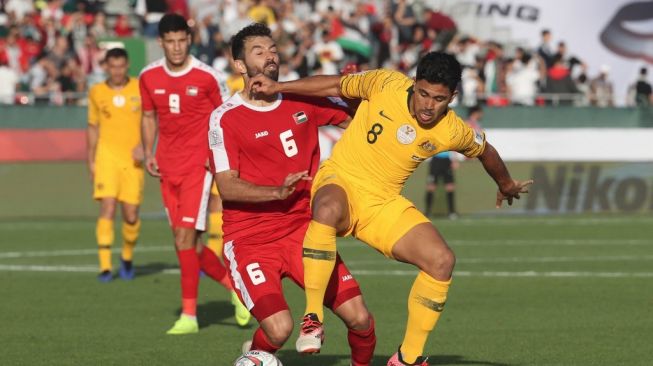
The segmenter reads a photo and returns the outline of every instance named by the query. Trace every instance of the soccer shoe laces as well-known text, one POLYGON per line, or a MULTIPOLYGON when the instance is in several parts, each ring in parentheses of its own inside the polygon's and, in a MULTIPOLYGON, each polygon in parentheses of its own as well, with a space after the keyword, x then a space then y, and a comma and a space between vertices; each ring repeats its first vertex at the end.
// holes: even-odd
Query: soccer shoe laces
POLYGON ((322 324, 318 319, 317 315, 313 313, 305 315, 302 321, 301 328, 303 333, 309 333, 318 328, 322 326, 322 324))

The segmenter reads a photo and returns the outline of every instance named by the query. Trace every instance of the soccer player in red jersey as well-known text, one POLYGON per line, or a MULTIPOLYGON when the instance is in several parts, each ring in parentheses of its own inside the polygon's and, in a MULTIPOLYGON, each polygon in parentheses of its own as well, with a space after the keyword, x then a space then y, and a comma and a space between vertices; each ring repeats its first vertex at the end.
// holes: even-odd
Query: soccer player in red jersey
MULTIPOLYGON (((207 167, 209 152, 206 137, 208 130, 208 119, 211 113, 228 95, 223 75, 190 55, 191 31, 185 19, 177 14, 167 14, 159 22, 159 42, 166 56, 144 68, 140 76, 140 89, 143 109, 142 130, 146 169, 151 175, 160 179, 163 201, 173 233, 181 274, 182 302, 182 315, 167 334, 183 334, 196 333, 198 329, 196 309, 200 269, 227 288, 233 291, 225 268, 215 254, 204 246, 196 248, 199 233, 205 230, 207 206, 212 179, 207 167), (152 153, 158 129, 158 140, 155 157, 152 153)), ((236 308, 236 320, 243 326, 249 321, 249 314, 239 301, 236 294, 232 291, 232 302, 236 308)))
MULTIPOLYGON (((246 342, 243 347, 275 353, 292 333, 293 321, 282 292, 281 279, 287 277, 303 288, 302 242, 311 217, 309 204, 311 187, 310 180, 316 173, 319 163, 318 126, 329 124, 346 127, 351 119, 345 111, 346 106, 340 99, 310 98, 286 94, 279 94, 261 99, 240 91, 213 112, 210 121, 209 142, 212 166, 223 202, 224 255, 235 289, 260 326, 254 333, 251 343, 246 342)), ((373 318, 365 306, 358 284, 339 257, 324 302, 348 327, 348 339, 352 352, 351 364, 355 366, 370 365, 376 341, 373 318)), ((231 39, 236 70, 246 79, 261 72, 274 79, 278 78, 279 55, 269 29, 264 24, 253 24, 244 28, 231 39)), ((316 353, 316 349, 297 344, 297 351, 304 353, 316 353)), ((311 321, 305 321, 302 327, 311 327, 311 321)), ((316 334, 319 343, 323 340, 321 334, 316 334)))

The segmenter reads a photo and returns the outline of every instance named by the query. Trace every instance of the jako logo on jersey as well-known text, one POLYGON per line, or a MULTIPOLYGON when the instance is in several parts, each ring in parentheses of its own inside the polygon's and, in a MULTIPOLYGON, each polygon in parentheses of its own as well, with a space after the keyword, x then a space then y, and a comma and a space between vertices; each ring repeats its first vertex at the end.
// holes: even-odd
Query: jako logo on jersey
POLYGON ((161 94, 165 94, 165 89, 155 89, 154 92, 154 94, 158 95, 161 94))
POLYGON ((300 124, 308 121, 308 118, 304 111, 301 111, 294 114, 293 113, 293 118, 296 124, 300 124))
POLYGON ((194 86, 188 86, 186 89, 186 95, 191 96, 197 96, 198 94, 198 87, 194 86))
POLYGON ((257 139, 263 137, 268 136, 268 131, 260 131, 262 132, 258 132, 255 134, 255 138, 257 139))
POLYGON ((342 276, 342 282, 346 282, 346 281, 354 279, 352 278, 354 277, 350 274, 348 275, 346 275, 342 276))

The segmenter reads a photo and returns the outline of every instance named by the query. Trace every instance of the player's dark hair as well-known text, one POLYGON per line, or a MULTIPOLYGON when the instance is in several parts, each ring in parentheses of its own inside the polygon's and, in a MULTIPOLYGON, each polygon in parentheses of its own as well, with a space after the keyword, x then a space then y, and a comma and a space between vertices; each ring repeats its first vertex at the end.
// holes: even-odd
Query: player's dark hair
POLYGON ((432 84, 443 84, 448 87, 451 92, 454 92, 461 80, 462 69, 460 64, 454 56, 450 54, 442 52, 430 52, 421 58, 418 64, 416 74, 416 80, 421 80, 423 79, 432 84))
POLYGON ((271 37, 271 30, 265 24, 261 23, 252 23, 242 29, 236 34, 231 38, 231 44, 232 56, 234 60, 244 60, 244 46, 247 38, 252 37, 271 37))
POLYGON ((185 18, 179 14, 171 13, 163 16, 160 21, 158 27, 158 32, 160 37, 163 37, 165 33, 183 31, 190 35, 191 30, 185 18))
POLYGON ((104 60, 107 61, 111 58, 124 58, 127 60, 129 59, 127 51, 123 48, 112 48, 106 52, 104 60))

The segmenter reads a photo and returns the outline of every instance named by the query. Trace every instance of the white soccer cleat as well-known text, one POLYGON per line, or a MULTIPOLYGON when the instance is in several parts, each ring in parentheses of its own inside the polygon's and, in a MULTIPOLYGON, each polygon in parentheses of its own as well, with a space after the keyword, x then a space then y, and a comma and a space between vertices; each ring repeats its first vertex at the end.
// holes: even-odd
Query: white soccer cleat
POLYGON ((303 354, 314 354, 319 353, 325 337, 322 323, 319 320, 316 314, 312 313, 304 316, 301 326, 299 336, 296 342, 296 351, 303 354))

